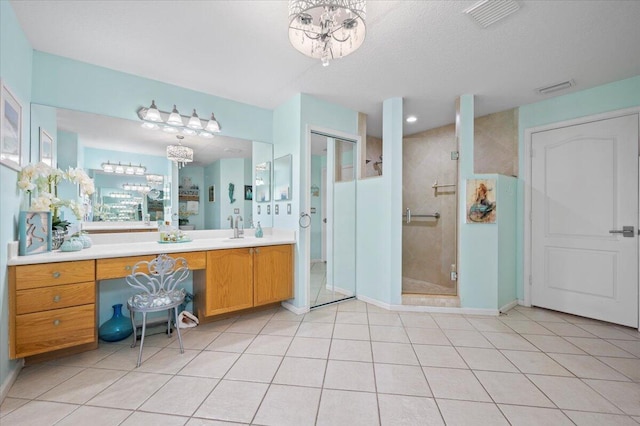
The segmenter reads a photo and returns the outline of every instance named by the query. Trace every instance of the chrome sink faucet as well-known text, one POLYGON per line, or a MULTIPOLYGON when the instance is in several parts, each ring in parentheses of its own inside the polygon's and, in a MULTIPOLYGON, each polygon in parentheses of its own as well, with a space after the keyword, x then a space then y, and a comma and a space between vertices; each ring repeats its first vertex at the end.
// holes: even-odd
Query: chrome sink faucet
POLYGON ((237 215, 235 219, 234 236, 234 238, 243 238, 244 232, 243 218, 239 215, 237 215))
MULTIPOLYGON (((229 215, 227 219, 228 221, 229 219, 230 225, 230 229, 234 229, 234 225, 233 216, 231 215, 229 215)), ((234 234, 235 236, 235 232, 234 230, 234 234)))

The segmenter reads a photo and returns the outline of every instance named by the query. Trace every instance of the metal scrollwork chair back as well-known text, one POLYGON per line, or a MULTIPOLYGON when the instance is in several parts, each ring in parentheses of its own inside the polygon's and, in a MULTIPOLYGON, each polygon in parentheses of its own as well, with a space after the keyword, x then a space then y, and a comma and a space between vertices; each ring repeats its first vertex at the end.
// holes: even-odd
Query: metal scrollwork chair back
POLYGON ((143 317, 140 346, 137 364, 138 368, 141 363, 146 327, 146 319, 147 313, 168 310, 167 334, 171 334, 172 309, 174 316, 174 321, 182 354, 184 352, 178 319, 178 308, 184 301, 186 293, 184 288, 176 288, 188 277, 189 271, 187 261, 183 258, 173 258, 165 254, 161 254, 151 261, 142 261, 135 264, 130 275, 126 277, 126 282, 138 292, 129 298, 127 303, 133 328, 133 341, 131 348, 135 347, 137 340, 137 333, 135 321, 135 312, 141 312, 143 317))

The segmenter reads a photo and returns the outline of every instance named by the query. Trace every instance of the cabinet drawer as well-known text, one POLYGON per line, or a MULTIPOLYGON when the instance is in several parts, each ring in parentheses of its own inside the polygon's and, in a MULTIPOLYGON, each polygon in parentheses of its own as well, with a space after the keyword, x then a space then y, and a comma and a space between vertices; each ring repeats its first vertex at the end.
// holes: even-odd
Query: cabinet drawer
POLYGON ((86 343, 91 343, 95 341, 96 326, 95 321, 95 304, 89 304, 75 307, 59 309, 43 312, 33 313, 16 316, 16 357, 23 357, 86 343))
POLYGON ((20 290, 16 292, 16 314, 20 315, 34 312, 50 310, 95 303, 95 295, 96 289, 95 282, 89 282, 74 284, 68 284, 57 286, 51 286, 34 289, 20 290))
MULTIPOLYGON (((123 278, 131 274, 132 268, 137 262, 144 261, 152 261, 157 255, 148 255, 146 256, 138 256, 117 258, 105 259, 98 259, 96 269, 97 280, 123 278)), ((170 253, 169 255, 174 258, 183 257, 187 262, 190 270, 205 269, 206 265, 206 257, 205 252, 185 252, 183 253, 170 253)))
POLYGON ((95 281, 95 262, 92 260, 80 261, 26 265, 16 266, 16 290, 21 290, 33 288, 91 281, 95 281))

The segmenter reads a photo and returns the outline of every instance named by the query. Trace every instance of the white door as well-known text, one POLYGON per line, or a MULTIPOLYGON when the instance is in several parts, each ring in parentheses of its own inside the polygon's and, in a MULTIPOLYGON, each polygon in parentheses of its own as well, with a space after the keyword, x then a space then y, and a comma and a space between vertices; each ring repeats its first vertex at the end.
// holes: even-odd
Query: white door
POLYGON ((638 328, 638 114, 625 116, 540 132, 532 133, 531 262, 532 277, 531 300, 533 305, 638 328), (609 231, 622 231, 624 226, 632 226, 634 231, 623 234, 609 231))
POLYGON ((321 257, 322 261, 326 262, 327 260, 326 238, 327 228, 327 212, 326 208, 327 196, 327 191, 326 191, 328 183, 327 180, 327 172, 326 168, 322 168, 321 179, 322 184, 321 189, 321 210, 320 214, 321 218, 321 257))

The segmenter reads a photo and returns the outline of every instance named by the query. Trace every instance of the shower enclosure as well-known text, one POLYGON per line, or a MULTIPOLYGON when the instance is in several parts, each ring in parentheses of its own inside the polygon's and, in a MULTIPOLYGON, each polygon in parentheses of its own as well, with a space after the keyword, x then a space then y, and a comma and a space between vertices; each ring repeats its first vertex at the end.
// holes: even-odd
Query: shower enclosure
POLYGON ((457 296, 457 179, 458 175, 457 148, 454 124, 409 136, 403 139, 403 215, 402 260, 402 291, 404 295, 432 295, 457 296))

